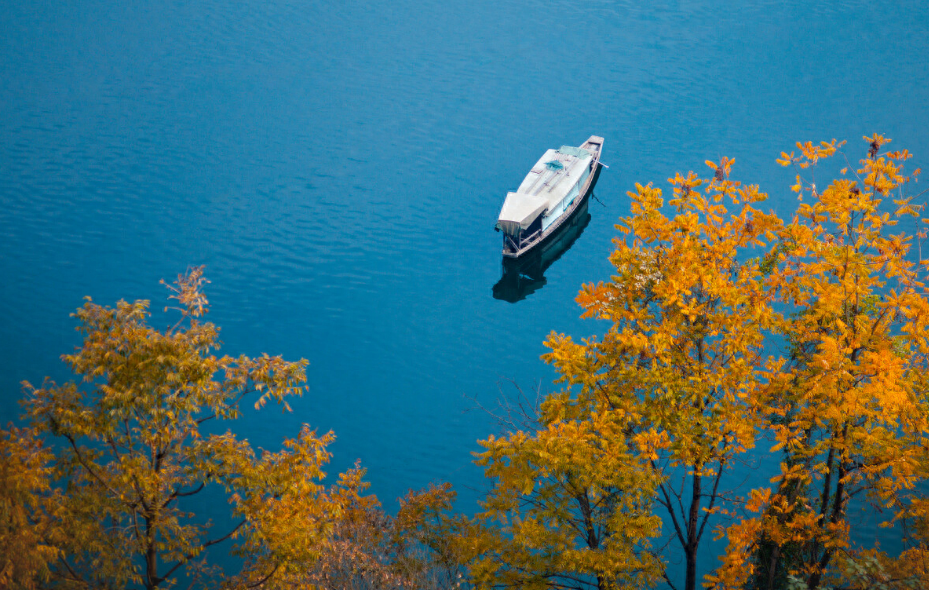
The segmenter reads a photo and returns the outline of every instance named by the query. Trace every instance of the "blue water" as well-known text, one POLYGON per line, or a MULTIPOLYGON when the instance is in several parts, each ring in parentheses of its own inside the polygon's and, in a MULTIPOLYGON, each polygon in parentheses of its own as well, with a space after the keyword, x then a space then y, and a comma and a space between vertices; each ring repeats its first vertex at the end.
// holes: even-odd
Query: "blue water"
MULTIPOLYGON (((551 2, 460 0, 305 2, 6 2, 0 17, 0 423, 18 416, 19 381, 69 377, 58 358, 80 342, 68 315, 86 294, 101 302, 147 297, 160 310, 165 293, 158 283, 193 265, 206 264, 213 321, 223 328, 224 352, 308 358, 310 390, 286 416, 274 409, 248 414, 235 428, 256 445, 274 449, 303 422, 336 433, 334 470, 362 459, 375 492, 390 510, 405 491, 439 479, 454 482, 466 511, 485 486, 469 455, 495 426, 470 398, 489 405, 516 382, 526 390, 552 391, 552 371, 538 359, 550 330, 584 336, 603 327, 580 319, 573 297, 583 282, 608 278, 610 243, 634 182, 662 182, 676 171, 704 170, 704 159, 736 158, 735 178, 760 183, 781 215, 793 210, 792 175, 773 159, 797 140, 849 139, 854 160, 863 153, 861 136, 879 131, 929 162, 929 3, 681 2, 551 2), (603 160, 612 167, 601 175, 584 235, 545 272, 545 285, 514 305, 491 297, 501 271, 499 235, 491 231, 502 200, 546 148, 580 143, 593 133, 606 137, 603 160)), ((716 562, 707 551, 704 568, 716 562)))

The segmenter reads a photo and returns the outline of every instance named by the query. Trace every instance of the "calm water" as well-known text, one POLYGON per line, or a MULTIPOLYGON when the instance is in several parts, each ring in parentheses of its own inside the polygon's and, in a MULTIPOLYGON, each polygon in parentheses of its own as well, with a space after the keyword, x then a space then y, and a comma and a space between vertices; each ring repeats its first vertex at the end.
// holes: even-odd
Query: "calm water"
POLYGON ((929 162, 929 9, 927 3, 819 2, 660 2, 643 9, 637 3, 422 0, 319 2, 6 2, 0 13, 0 283, 0 422, 18 416, 19 381, 68 378, 57 357, 79 343, 69 314, 86 294, 101 302, 147 297, 160 309, 165 291, 157 284, 191 265, 206 264, 213 321, 222 326, 226 352, 308 358, 310 391, 287 416, 273 409, 246 416, 236 427, 255 444, 273 449, 304 422, 337 432, 335 470, 362 458, 375 491, 390 509, 405 490, 436 480, 452 480, 468 510, 483 484, 469 454, 495 426, 468 398, 491 404, 513 379, 525 389, 551 390, 552 371, 539 360, 544 337, 552 330, 583 336, 603 328, 581 320, 573 298, 583 281, 606 279, 614 222, 628 211, 627 192, 635 182, 658 181, 724 155, 736 158, 735 177, 760 183, 782 215, 794 207, 790 174, 773 161, 796 140, 849 139, 857 159, 864 135, 879 131, 929 162), (545 271, 545 283, 516 304, 493 298, 491 290, 500 278, 499 235, 491 231, 502 200, 546 148, 583 142, 591 133, 606 137, 603 160, 612 167, 600 176, 590 221, 573 247, 545 271))

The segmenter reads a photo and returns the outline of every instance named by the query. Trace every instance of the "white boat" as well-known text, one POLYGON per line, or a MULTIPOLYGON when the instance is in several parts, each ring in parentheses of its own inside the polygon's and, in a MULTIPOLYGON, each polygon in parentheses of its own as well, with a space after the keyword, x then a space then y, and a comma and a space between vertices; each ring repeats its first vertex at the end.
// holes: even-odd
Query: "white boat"
POLYGON ((547 150, 532 168, 516 191, 508 193, 497 221, 496 229, 503 232, 503 256, 511 258, 522 256, 554 235, 562 224, 571 217, 587 199, 599 170, 603 138, 598 136, 592 136, 579 147, 567 146, 547 150))

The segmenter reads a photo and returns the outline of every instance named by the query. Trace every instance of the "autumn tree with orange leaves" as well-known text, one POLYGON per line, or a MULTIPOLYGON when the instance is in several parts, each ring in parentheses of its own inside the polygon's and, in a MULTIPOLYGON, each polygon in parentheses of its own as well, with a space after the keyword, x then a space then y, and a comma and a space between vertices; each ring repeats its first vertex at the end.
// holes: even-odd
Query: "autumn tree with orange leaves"
POLYGON ((691 174, 670 179, 674 192, 668 211, 659 188, 638 185, 632 197, 632 214, 617 227, 624 233, 610 259, 617 271, 610 282, 585 286, 578 298, 585 316, 611 322, 605 335, 578 343, 565 335, 551 334, 546 344, 552 351, 544 357, 555 366, 568 388, 549 397, 542 406, 540 430, 486 441, 481 461, 497 483, 487 503, 489 514, 506 523, 507 534, 520 546, 479 561, 486 584, 513 587, 520 581, 536 582, 536 587, 608 588, 650 585, 663 578, 670 584, 651 538, 661 530, 656 503, 670 516, 672 543, 685 554, 684 589, 693 590, 698 583, 697 554, 701 541, 712 533, 711 518, 721 507, 721 481, 738 457, 754 446, 760 415, 749 397, 761 384, 765 335, 777 318, 765 295, 760 260, 748 261, 750 253, 776 238, 780 220, 756 208, 767 197, 756 188, 728 178, 734 161, 723 159, 709 180, 691 174), (543 564, 538 549, 552 540, 577 548, 543 564), (526 579, 528 559, 514 560, 520 551, 534 557, 536 576, 526 579))
POLYGON ((611 260, 616 270, 610 281, 584 287, 577 299, 585 316, 609 322, 605 334, 580 341, 552 333, 546 360, 554 364, 567 388, 546 398, 539 413, 539 426, 487 440, 480 460, 495 483, 480 517, 500 523, 498 530, 475 540, 480 587, 594 588, 643 587, 662 579, 673 588, 807 588, 928 587, 927 502, 914 490, 929 475, 929 412, 926 383, 929 301, 922 279, 925 269, 912 247, 926 232, 891 233, 898 219, 911 219, 921 211, 905 188, 918 174, 903 175, 907 151, 881 151, 889 140, 875 134, 856 172, 817 189, 812 172, 819 161, 839 153, 840 142, 797 144, 801 155, 783 154, 781 164, 798 168, 799 210, 789 222, 762 210, 765 193, 731 178, 733 161, 707 162, 713 174, 705 179, 691 173, 669 179, 674 195, 666 202, 657 187, 636 185, 631 215, 621 221, 611 260), (897 557, 854 544, 848 509, 851 501, 883 507, 891 521, 905 521, 907 550, 897 557), (725 475, 742 458, 762 458, 772 437, 781 469, 770 474, 776 489, 727 490, 725 475), (664 514, 669 551, 684 555, 684 580, 671 580, 657 559, 653 530, 622 523, 640 523, 664 514), (717 572, 698 572, 696 551, 712 529, 728 537, 729 547, 717 572))
POLYGON ((205 424, 236 419, 243 403, 259 406, 270 400, 286 405, 286 397, 303 392, 305 361, 290 362, 265 355, 258 358, 217 356, 218 328, 201 318, 208 308, 201 267, 182 275, 172 289, 180 319, 164 332, 148 326, 148 301, 120 302, 113 308, 89 301, 74 314, 84 337, 81 348, 63 357, 81 383, 26 385, 25 409, 32 427, 11 430, 0 444, 0 482, 17 481, 14 488, 4 488, 0 547, 12 552, 0 557, 0 587, 112 588, 133 587, 150 589, 170 587, 185 575, 193 585, 223 584, 239 587, 269 587, 304 579, 325 545, 344 504, 339 498, 359 489, 360 470, 349 471, 331 490, 321 484, 332 433, 320 436, 306 426, 278 452, 258 452, 230 431, 204 432, 205 424), (226 528, 213 527, 190 510, 189 498, 209 493, 228 502, 234 520, 226 528), (205 558, 207 549, 218 544, 230 545, 243 559, 239 574, 218 577, 205 558))
POLYGON ((820 160, 835 155, 842 143, 799 144, 800 155, 783 153, 779 163, 799 169, 794 190, 802 199, 795 217, 778 233, 778 246, 769 256, 771 267, 765 284, 770 298, 790 311, 780 316, 776 332, 790 343, 789 355, 772 364, 753 400, 756 410, 764 415, 777 442, 772 450, 782 453, 780 472, 773 477, 774 489, 753 490, 747 506, 750 516, 728 529, 729 547, 723 566, 712 580, 718 588, 741 588, 751 579, 756 588, 773 589, 789 583, 813 590, 826 585, 847 588, 929 588, 929 557, 926 533, 927 504, 916 488, 929 474, 929 395, 925 374, 929 347, 929 303, 925 283, 925 263, 915 248, 926 232, 894 231, 900 221, 916 225, 921 208, 906 189, 920 172, 904 175, 904 163, 912 156, 906 151, 882 151, 889 140, 877 134, 868 139, 868 154, 851 176, 845 167, 839 179, 818 190, 811 172, 820 160), (906 525, 905 551, 896 557, 853 543, 855 523, 848 515, 851 503, 886 511, 888 524, 906 525))
POLYGON ((303 392, 306 361, 288 362, 279 357, 216 356, 219 329, 202 318, 208 310, 202 267, 191 269, 168 287, 177 303, 178 321, 165 331, 150 327, 148 301, 118 302, 115 308, 88 301, 74 314, 84 337, 81 348, 62 358, 81 379, 81 383, 25 385, 28 427, 0 430, 0 589, 170 588, 182 582, 191 588, 240 589, 342 588, 346 589, 449 588, 459 583, 462 563, 447 531, 454 493, 447 485, 407 494, 394 517, 383 512, 376 497, 366 493, 365 471, 359 464, 324 486, 332 432, 318 437, 307 425, 279 451, 255 451, 249 443, 217 425, 237 418, 246 404, 259 408, 271 400, 287 407, 287 397, 303 392), (232 523, 215 527, 195 510, 216 499, 228 504, 232 523), (237 571, 210 560, 219 550, 239 557, 237 571))

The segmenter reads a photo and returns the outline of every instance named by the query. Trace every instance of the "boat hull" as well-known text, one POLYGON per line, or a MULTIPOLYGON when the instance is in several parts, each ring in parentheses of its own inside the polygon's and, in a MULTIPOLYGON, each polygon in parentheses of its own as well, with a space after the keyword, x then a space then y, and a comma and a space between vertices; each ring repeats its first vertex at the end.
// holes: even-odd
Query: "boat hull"
POLYGON ((508 235, 504 235, 502 253, 505 258, 520 258, 543 247, 548 243, 559 233, 559 229, 577 215, 580 210, 586 211, 586 203, 599 177, 601 169, 600 156, 604 138, 593 136, 581 146, 594 152, 590 173, 579 189, 578 195, 555 220, 548 224, 538 232, 536 237, 528 240, 521 240, 517 245, 508 235))

